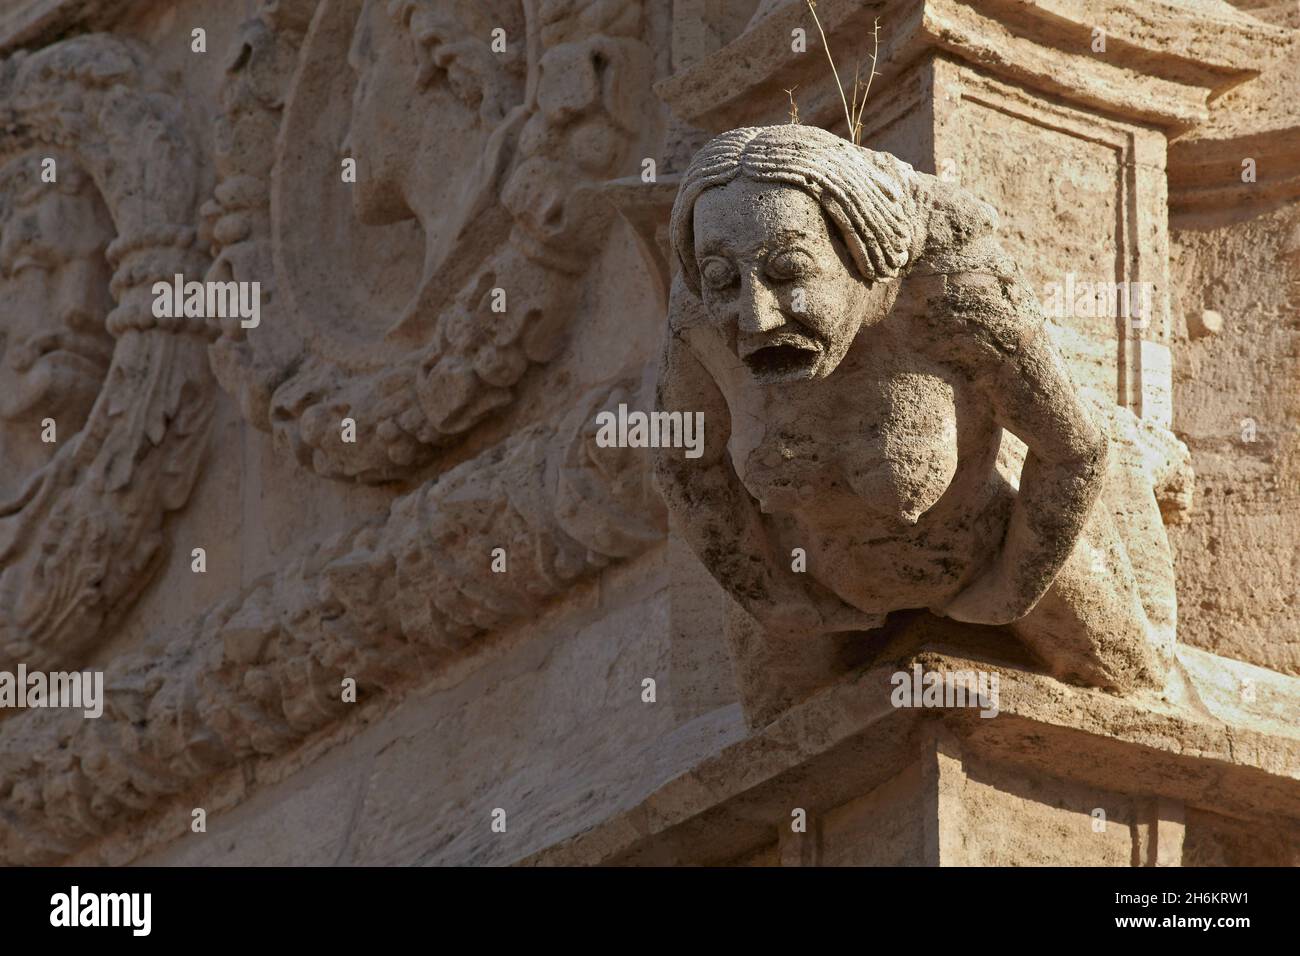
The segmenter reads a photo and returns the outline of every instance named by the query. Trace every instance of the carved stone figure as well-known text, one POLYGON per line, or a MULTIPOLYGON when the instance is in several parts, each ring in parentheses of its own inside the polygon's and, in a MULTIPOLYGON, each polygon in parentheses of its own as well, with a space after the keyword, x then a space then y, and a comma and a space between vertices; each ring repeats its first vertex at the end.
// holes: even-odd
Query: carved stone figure
POLYGON ((659 387, 662 409, 705 412, 706 446, 702 460, 663 450, 657 469, 676 524, 717 579, 762 627, 769 659, 811 654, 817 635, 876 628, 890 611, 920 607, 961 622, 1008 626, 1056 677, 1122 691, 1163 684, 1174 642, 1173 571, 1151 476, 1132 461, 1139 430, 1128 413, 1100 414, 1075 387, 1017 264, 994 239, 994 210, 960 189, 817 128, 793 125, 732 130, 708 143, 685 172, 671 221, 672 241, 681 268, 671 295, 670 329, 659 387), (1023 441, 1029 451, 1019 476, 998 469, 1004 430, 1023 441), (799 573, 796 548, 806 554, 807 572, 799 573))
POLYGON ((1102 4, 760 0, 5 0, 0 5, 0 864, 593 865, 1135 865, 1300 863, 1300 549, 1286 547, 1300 498, 1300 219, 1300 62, 1300 20, 1260 2, 1102 4), (261 324, 150 308, 176 276, 261 286, 261 324), (863 140, 945 180, 822 132, 841 107, 836 65, 864 62, 863 140), (99 717, 54 698, 54 669, 100 673, 99 717), (1209 504, 1174 542, 1179 619, 1166 528, 1190 502, 1189 450, 1205 473, 1209 504), (718 131, 784 120, 788 110, 811 126, 733 131, 690 160, 718 131), (20 692, 19 668, 46 672, 44 706, 20 692))
POLYGON ((90 178, 71 155, 55 152, 48 155, 33 152, 20 155, 0 170, 0 296, 5 304, 0 327, 0 458, 6 465, 0 476, 0 499, 10 499, 59 449, 57 438, 69 439, 83 427, 98 396, 112 356, 113 342, 103 323, 112 305, 105 249, 114 237, 112 222, 90 178), (43 160, 54 160, 55 183, 41 182, 43 160), (43 440, 43 421, 53 420, 55 441, 43 440))
POLYGON ((207 329, 203 320, 154 318, 152 284, 179 273, 199 277, 206 267, 194 229, 200 192, 198 149, 181 103, 152 69, 150 51, 138 44, 94 33, 0 61, 0 164, 0 283, 5 297, 0 327, 0 442, 5 466, 0 485, 0 667, 53 668, 81 661, 144 588, 163 553, 162 517, 185 503, 196 477, 212 412, 213 383, 206 362, 207 329), (52 434, 41 428, 53 418, 52 434))

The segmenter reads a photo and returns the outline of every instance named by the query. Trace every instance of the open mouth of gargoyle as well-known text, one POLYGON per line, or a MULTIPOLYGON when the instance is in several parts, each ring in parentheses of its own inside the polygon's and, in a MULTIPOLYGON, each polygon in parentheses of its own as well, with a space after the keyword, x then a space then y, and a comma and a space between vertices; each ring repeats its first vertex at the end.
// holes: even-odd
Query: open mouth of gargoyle
POLYGON ((811 377, 821 356, 821 349, 811 342, 792 340, 784 340, 748 351, 743 360, 752 373, 760 382, 767 383, 802 379, 811 377))

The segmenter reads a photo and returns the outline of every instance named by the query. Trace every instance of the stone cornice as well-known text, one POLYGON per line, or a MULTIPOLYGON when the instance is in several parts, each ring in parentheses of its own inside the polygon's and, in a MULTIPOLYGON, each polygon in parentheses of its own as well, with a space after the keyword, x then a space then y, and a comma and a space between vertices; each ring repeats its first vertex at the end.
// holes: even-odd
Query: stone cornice
MULTIPOLYGON (((824 0, 818 11, 842 72, 872 51, 865 45, 877 17, 881 25, 880 75, 875 88, 884 85, 926 51, 942 51, 1017 83, 1078 103, 1179 132, 1206 120, 1209 100, 1250 79, 1287 47, 1290 31, 1264 24, 1229 9, 1209 14, 1163 1, 1066 3, 1062 0, 985 0, 976 4, 950 0, 894 0, 873 4, 836 0, 824 0), (1094 26, 1106 30, 1107 52, 1094 55, 1090 47, 1094 26)), ((788 105, 783 89, 799 87, 801 112, 816 122, 822 106, 839 106, 826 66, 814 33, 804 55, 791 51, 791 29, 811 26, 804 3, 789 3, 749 27, 740 37, 655 88, 681 119, 711 130, 784 120, 788 105), (767 111, 754 114, 755 103, 767 104, 767 111)))

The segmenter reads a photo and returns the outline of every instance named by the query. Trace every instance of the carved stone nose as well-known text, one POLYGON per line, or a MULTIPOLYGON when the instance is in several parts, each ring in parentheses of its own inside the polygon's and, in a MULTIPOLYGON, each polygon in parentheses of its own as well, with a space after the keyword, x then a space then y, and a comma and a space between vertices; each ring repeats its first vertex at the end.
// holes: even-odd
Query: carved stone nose
POLYGON ((740 291, 738 323, 740 331, 751 333, 764 333, 782 327, 786 322, 776 295, 751 274, 743 277, 740 291))

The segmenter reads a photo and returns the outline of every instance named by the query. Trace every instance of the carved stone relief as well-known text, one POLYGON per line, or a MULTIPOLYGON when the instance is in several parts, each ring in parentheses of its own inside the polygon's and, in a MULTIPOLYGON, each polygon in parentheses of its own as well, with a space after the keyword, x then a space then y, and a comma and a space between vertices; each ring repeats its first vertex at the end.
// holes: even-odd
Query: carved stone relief
POLYGON ((638 450, 598 446, 596 414, 630 402, 645 406, 651 398, 644 376, 591 391, 561 421, 532 427, 395 503, 384 518, 324 542, 202 616, 156 638, 149 648, 117 658, 108 672, 105 715, 91 722, 65 712, 40 711, 11 722, 0 743, 0 855, 6 864, 54 862, 141 812, 239 760, 282 753, 313 731, 340 720, 348 709, 337 693, 342 675, 350 676, 372 693, 396 690, 443 667, 490 634, 536 615, 547 602, 613 561, 637 555, 664 536, 665 520, 646 456, 638 450), (484 574, 481 570, 494 547, 507 549, 510 574, 484 574))
MULTIPOLYGON (((828 34, 796 52, 791 30, 811 26, 804 0, 277 0, 234 5, 22 0, 27 26, 3 36, 0 90, 0 670, 87 665, 107 677, 101 719, 54 706, 0 716, 0 863, 127 862, 148 853, 209 855, 277 828, 306 855, 326 844, 282 821, 357 784, 341 849, 323 862, 390 861, 399 843, 423 860, 533 861, 710 862, 774 858, 841 861, 860 818, 878 852, 898 849, 877 822, 892 810, 908 845, 978 824, 1005 855, 1007 829, 1034 818, 1079 836, 1044 849, 1041 862, 1169 860, 1168 824, 1187 801, 1274 835, 1294 830, 1297 684, 1270 657, 1225 659, 1179 642, 1169 525, 1188 518, 1193 476, 1174 416, 1164 158, 1169 133, 1204 121, 1212 92, 1249 81, 1255 54, 1280 38, 1222 18, 1190 47, 1171 42, 1197 13, 1140 0, 1106 9, 1117 30, 1110 58, 1087 53, 1090 29, 1066 4, 828 0, 819 6, 828 34), (1081 262, 1105 280, 1151 284, 1156 300, 1149 330, 1094 314, 1067 328, 1044 318, 1040 289, 1081 262), (1002 678, 1006 721, 951 706, 925 715, 893 703, 886 684, 911 664, 1002 678), (840 103, 816 41, 857 57, 878 12, 889 22, 861 149, 830 133, 840 103), (151 287, 176 275, 261 285, 261 320, 153 317, 151 287), (1086 808, 1047 805, 1066 750, 1155 821, 1095 839, 1086 808), (602 437, 601 415, 657 409, 702 421, 692 453, 602 437), (469 827, 443 847, 438 826, 490 795, 492 807, 526 795, 532 817, 484 855, 469 827), (229 543, 201 580, 163 564, 165 514, 188 504, 174 535, 229 543), (190 13, 221 38, 206 59, 186 48, 190 13), (212 840, 186 828, 201 803, 220 822, 212 840), (1021 769, 981 777, 984 748, 1021 769), (957 770, 984 788, 962 812, 957 770), (226 401, 213 451, 204 459, 215 401, 226 401), (105 25, 150 44, 99 34, 47 40, 105 25), (814 829, 791 827, 793 789, 814 829), (546 736, 566 737, 568 760, 551 760, 546 736), (329 749, 332 770, 294 777, 329 749), (636 173, 642 156, 660 162, 654 182, 636 173), (806 125, 780 125, 796 96, 806 125)), ((1201 245, 1192 289, 1236 279, 1232 302, 1250 302, 1278 243, 1257 251, 1257 273, 1225 260, 1237 238, 1201 245)))
POLYGON ((206 360, 207 331, 200 322, 153 318, 151 285, 178 272, 201 273, 206 261, 195 240, 201 161, 181 103, 151 70, 149 50, 104 34, 63 41, 32 55, 16 54, 0 64, 4 164, 0 176, 0 281, 6 306, 0 332, 0 437, 6 466, 0 497, 0 666, 44 668, 77 663, 143 588, 164 552, 162 517, 187 501, 206 442, 214 389, 206 360), (51 170, 57 178, 49 185, 40 178, 51 170))
POLYGON ((274 3, 246 27, 231 59, 217 134, 220 183, 207 213, 213 221, 214 277, 261 281, 267 309, 260 329, 228 324, 211 350, 214 370, 254 425, 269 430, 304 463, 326 476, 379 482, 406 474, 507 402, 527 369, 556 355, 585 270, 612 214, 597 187, 624 163, 644 112, 650 65, 639 2, 579 3, 554 0, 404 0, 274 3), (339 423, 346 416, 357 422, 356 443, 340 442, 339 423), (344 159, 356 161, 355 184, 340 181, 344 159), (492 50, 493 30, 499 30, 504 52, 492 50))

